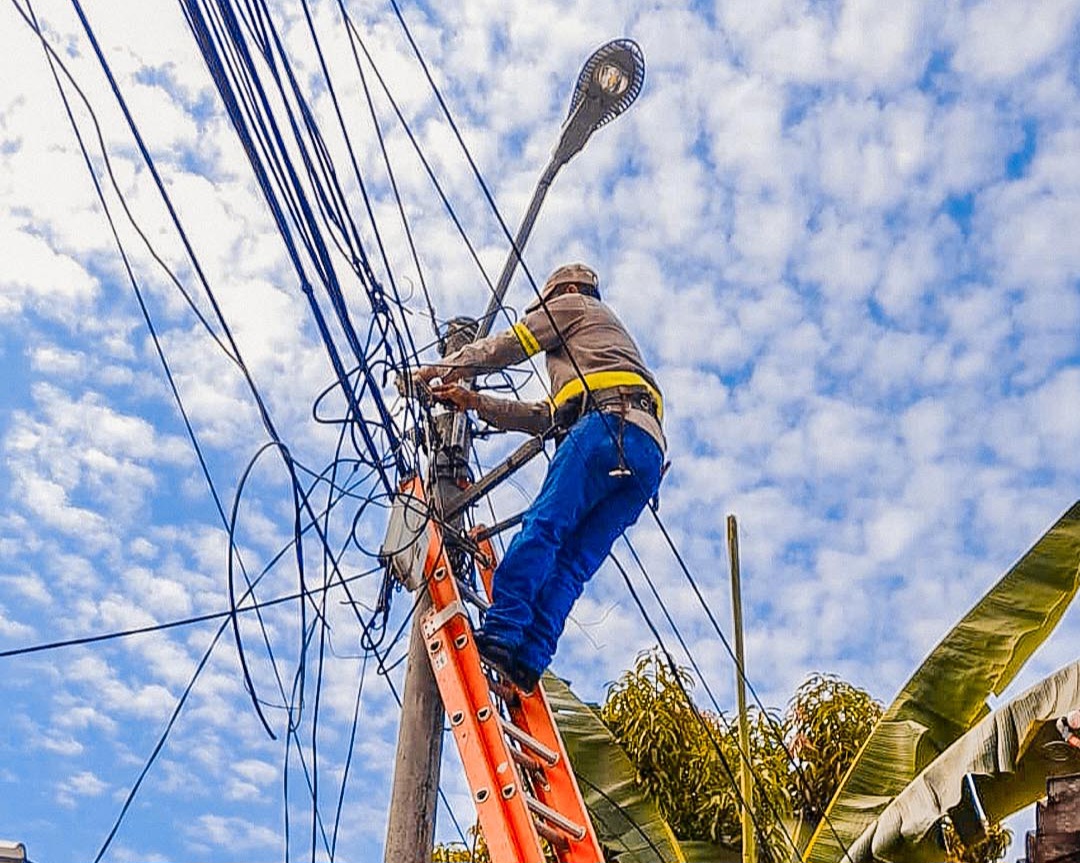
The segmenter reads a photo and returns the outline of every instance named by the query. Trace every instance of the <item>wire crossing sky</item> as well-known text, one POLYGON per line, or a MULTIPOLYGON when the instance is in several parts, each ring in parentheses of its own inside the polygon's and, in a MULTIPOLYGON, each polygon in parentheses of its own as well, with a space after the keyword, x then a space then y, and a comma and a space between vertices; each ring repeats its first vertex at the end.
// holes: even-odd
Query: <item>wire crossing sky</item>
MULTIPOLYGON (((416 452, 384 431, 411 427, 389 379, 392 364, 434 357, 432 319, 481 313, 508 246, 456 134, 514 226, 555 143, 580 63, 605 40, 632 37, 646 54, 647 84, 631 112, 600 131, 553 185, 524 259, 538 277, 566 260, 588 260, 661 379, 672 458, 660 515, 709 607, 703 610, 657 524, 644 517, 630 537, 657 594, 648 591, 629 552, 617 547, 635 594, 615 566, 604 568, 577 607, 553 668, 591 699, 654 640, 634 596, 680 662, 700 667, 699 701, 731 709, 734 670, 713 624, 728 625, 723 516, 740 516, 750 681, 765 704, 780 706, 808 671, 835 671, 887 701, 938 638, 1077 496, 1079 255, 1069 229, 1080 214, 1078 2, 837 2, 402 4, 371 3, 9 2, 0 8, 0 354, 6 362, 0 414, 5 496, 0 523, 0 652, 7 733, 0 738, 0 834, 26 842, 33 860, 275 860, 377 858, 382 842, 410 596, 398 593, 384 619, 381 574, 369 572, 385 526, 386 484, 416 452), (26 653, 32 646, 136 629, 145 634, 26 653), (271 107, 293 120, 275 130, 257 120, 271 107), (140 137, 135 138, 99 59, 104 59, 140 137), (24 18, 33 10, 53 59, 24 18), (233 102, 220 96, 225 76, 237 82, 233 102)), ((472 823, 466 790, 452 752, 445 768, 441 836, 472 823)), ((1073 658, 1074 612, 1016 684, 1021 687, 1073 658)), ((521 510, 539 480, 538 464, 496 492, 487 521, 521 510)), ((542 383, 527 371, 492 383, 536 397, 542 383)), ((506 296, 512 314, 533 296, 521 273, 506 296)), ((518 441, 479 441, 485 465, 518 441)))

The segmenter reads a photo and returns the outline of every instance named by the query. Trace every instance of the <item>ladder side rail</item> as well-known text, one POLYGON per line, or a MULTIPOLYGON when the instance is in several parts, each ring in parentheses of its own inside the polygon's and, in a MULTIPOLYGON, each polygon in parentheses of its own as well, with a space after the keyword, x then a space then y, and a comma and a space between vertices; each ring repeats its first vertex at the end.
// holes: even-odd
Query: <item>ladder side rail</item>
MULTIPOLYGON (((554 810, 585 829, 585 836, 578 838, 566 834, 568 845, 564 850, 557 849, 559 863, 598 863, 604 859, 601 848, 548 701, 541 683, 531 695, 520 694, 519 698, 507 704, 511 720, 514 724, 559 756, 555 766, 543 765, 548 787, 534 782, 534 796, 542 804, 554 810)), ((489 538, 478 541, 479 554, 476 559, 482 582, 490 598, 496 560, 495 551, 489 538)), ((481 535, 482 526, 474 530, 474 536, 481 535)))
MULTIPOLYGON (((468 619, 446 551, 441 528, 433 521, 428 522, 424 572, 426 585, 432 600, 432 607, 421 622, 426 640, 428 656, 463 764, 475 807, 489 847, 492 863, 543 863, 544 856, 509 744, 502 732, 468 619)), ((422 485, 417 479, 408 492, 419 499, 425 499, 422 485)))

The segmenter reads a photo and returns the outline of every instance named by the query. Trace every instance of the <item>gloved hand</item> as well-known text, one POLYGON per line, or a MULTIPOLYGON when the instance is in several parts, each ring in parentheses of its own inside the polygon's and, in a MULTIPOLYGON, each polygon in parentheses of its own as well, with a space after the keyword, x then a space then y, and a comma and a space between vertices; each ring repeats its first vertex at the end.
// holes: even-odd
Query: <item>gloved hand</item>
POLYGON ((430 387, 431 396, 437 401, 452 405, 457 409, 462 411, 474 409, 478 406, 479 400, 478 393, 471 389, 455 383, 446 384, 440 383, 430 387))
POLYGON ((432 381, 441 376, 446 377, 449 372, 448 368, 435 365, 421 366, 412 373, 413 379, 425 385, 429 385, 432 381))

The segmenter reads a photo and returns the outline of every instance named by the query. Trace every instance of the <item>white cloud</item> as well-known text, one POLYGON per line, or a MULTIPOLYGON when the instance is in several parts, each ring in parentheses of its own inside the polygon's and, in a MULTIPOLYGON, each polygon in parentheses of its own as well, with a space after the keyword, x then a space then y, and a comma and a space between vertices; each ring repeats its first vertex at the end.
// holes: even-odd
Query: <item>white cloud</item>
POLYGON ((4 219, 0 224, 0 246, 6 250, 0 258, 0 313, 6 317, 21 313, 25 304, 42 313, 71 318, 94 297, 98 289, 97 280, 91 275, 72 257, 56 250, 42 237, 32 234, 23 226, 17 226, 4 219))
POLYGON ((885 5, 872 0, 847 0, 841 7, 835 39, 832 45, 833 54, 847 71, 847 75, 863 87, 873 84, 891 89, 917 80, 928 51, 920 43, 921 32, 932 16, 933 4, 918 0, 903 0, 885 5))
POLYGON ((197 818, 188 832, 195 841, 213 846, 227 847, 234 853, 238 851, 243 852, 278 847, 281 841, 276 830, 243 819, 206 814, 197 818))
POLYGON ((1024 4, 1011 3, 1006 0, 983 0, 970 7, 957 34, 957 49, 954 62, 958 70, 982 80, 1006 79, 1020 74, 1045 61, 1074 35, 1080 9, 1080 5, 1074 0, 1037 0, 1024 4))
POLYGON ((59 795, 61 799, 87 796, 92 797, 99 796, 105 792, 109 786, 88 770, 74 774, 59 785, 59 795))
POLYGON ((4 585, 7 590, 20 595, 21 599, 42 604, 48 604, 51 600, 51 595, 44 581, 36 575, 13 575, 0 578, 0 584, 4 585))
POLYGON ((0 605, 0 638, 9 643, 29 641, 37 633, 33 626, 22 623, 7 612, 3 605, 0 605))

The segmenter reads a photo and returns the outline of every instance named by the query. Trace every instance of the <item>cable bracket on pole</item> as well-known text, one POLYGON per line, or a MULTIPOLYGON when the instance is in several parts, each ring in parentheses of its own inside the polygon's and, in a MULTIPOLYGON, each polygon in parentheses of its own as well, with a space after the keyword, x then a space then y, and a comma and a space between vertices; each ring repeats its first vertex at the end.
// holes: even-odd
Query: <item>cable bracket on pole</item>
POLYGON ((455 601, 445 607, 434 612, 423 619, 422 626, 425 637, 430 638, 440 630, 445 627, 448 622, 454 618, 460 616, 468 617, 468 612, 461 601, 455 601))

